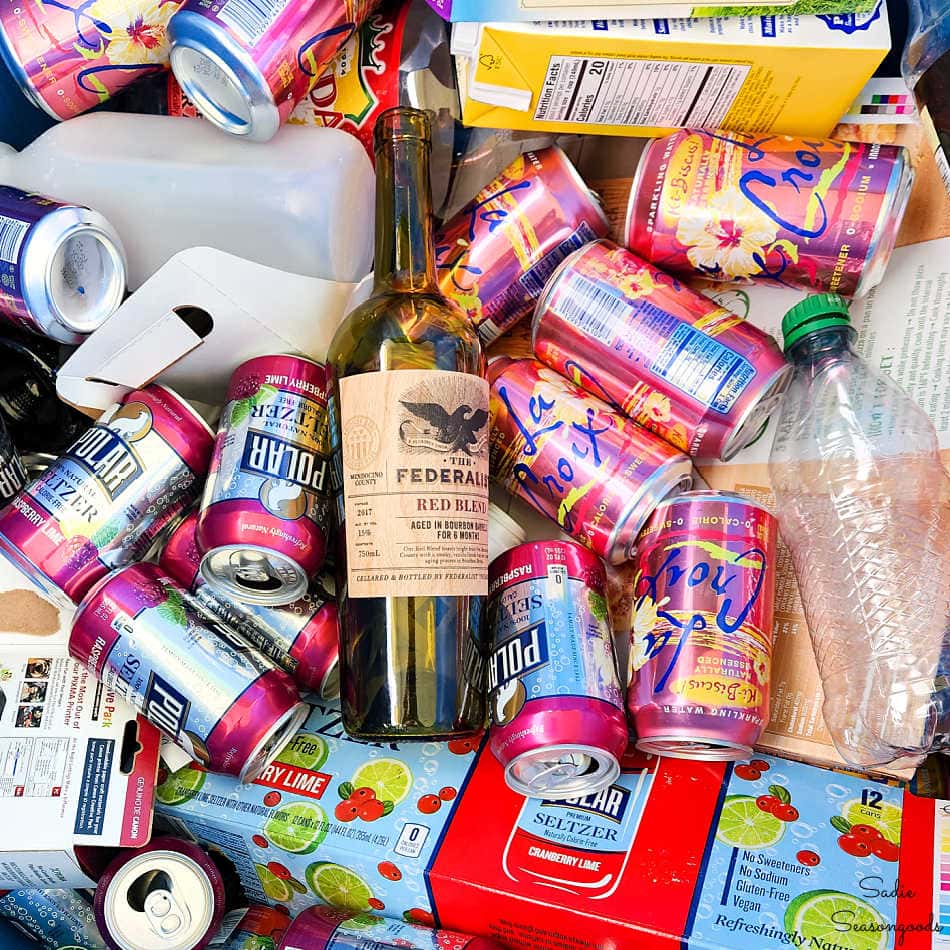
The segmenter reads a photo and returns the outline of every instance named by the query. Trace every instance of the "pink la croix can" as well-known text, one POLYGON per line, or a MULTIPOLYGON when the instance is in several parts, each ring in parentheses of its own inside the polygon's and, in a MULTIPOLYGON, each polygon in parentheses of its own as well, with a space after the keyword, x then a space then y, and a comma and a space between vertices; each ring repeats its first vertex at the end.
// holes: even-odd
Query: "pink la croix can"
POLYGON ((589 392, 618 407, 627 416, 693 457, 727 459, 758 437, 791 380, 791 368, 773 337, 673 278, 626 249, 604 240, 586 245, 566 259, 548 283, 535 311, 532 344, 537 358, 589 392))
POLYGON ((168 66, 169 49, 166 33, 167 25, 180 0, 75 0, 64 2, 60 0, 0 0, 0 51, 5 62, 29 99, 56 119, 67 119, 97 106, 139 78, 159 72, 168 66))
POLYGON ((553 146, 521 155, 436 234, 435 240, 440 290, 466 312, 486 346, 531 312, 549 277, 564 258, 583 245, 608 233, 608 222, 598 202, 560 147, 553 146))
POLYGON ((768 722, 777 545, 777 521, 766 509, 747 498, 724 492, 694 490, 659 504, 636 541, 635 612, 630 655, 631 677, 626 701, 641 751, 664 756, 710 760, 730 760, 748 757, 768 722))
POLYGON ((83 432, 65 453, 22 490, 0 514, 0 549, 48 592, 61 591, 77 603, 96 581, 112 570, 142 559, 198 497, 209 464, 214 436, 208 425, 187 402, 160 384, 151 384, 126 396, 104 412, 95 425, 83 432))
POLYGON ((880 281, 894 246, 914 178, 908 151, 900 146, 796 138, 782 135, 682 130, 666 137, 652 140, 642 154, 631 191, 625 229, 627 246, 669 273, 725 281, 755 279, 808 290, 862 296, 880 281))

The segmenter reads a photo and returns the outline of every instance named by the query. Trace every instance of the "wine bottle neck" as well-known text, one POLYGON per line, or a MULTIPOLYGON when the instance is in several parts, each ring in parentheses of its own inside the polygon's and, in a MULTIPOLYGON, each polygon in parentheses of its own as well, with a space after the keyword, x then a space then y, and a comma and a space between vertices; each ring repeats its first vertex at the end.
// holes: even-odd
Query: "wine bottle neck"
POLYGON ((401 136, 381 144, 376 153, 376 201, 375 290, 395 290, 401 292, 437 291, 429 166, 430 144, 421 138, 401 136))

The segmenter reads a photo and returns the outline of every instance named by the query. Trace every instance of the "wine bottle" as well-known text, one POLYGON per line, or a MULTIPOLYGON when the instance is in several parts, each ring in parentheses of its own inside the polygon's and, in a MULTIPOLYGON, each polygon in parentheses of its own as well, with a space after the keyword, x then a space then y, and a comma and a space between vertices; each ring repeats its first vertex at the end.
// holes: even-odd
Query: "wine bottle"
POLYGON ((484 357, 477 335, 462 312, 442 296, 436 282, 429 175, 430 129, 427 112, 399 107, 381 114, 375 128, 377 221, 374 294, 339 327, 328 356, 334 375, 334 466, 337 474, 341 548, 338 560, 341 647, 340 664, 344 727, 351 736, 365 740, 445 739, 472 735, 484 724, 484 651, 479 629, 487 586, 488 454, 488 387, 484 357))

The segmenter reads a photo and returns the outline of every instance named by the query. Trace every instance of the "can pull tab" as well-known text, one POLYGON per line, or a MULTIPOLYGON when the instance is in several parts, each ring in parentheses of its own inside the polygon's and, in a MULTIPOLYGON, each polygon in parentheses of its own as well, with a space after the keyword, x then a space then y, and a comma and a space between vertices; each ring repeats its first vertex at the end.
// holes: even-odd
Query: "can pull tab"
POLYGON ((190 925, 190 915, 187 908, 179 904, 172 892, 163 888, 150 892, 145 901, 144 912, 149 923, 155 933, 162 937, 171 937, 190 925))
POLYGON ((251 551, 239 551, 233 553, 230 558, 230 566, 233 578, 238 585, 252 590, 265 591, 275 590, 281 586, 281 580, 274 575, 266 558, 261 554, 251 551))

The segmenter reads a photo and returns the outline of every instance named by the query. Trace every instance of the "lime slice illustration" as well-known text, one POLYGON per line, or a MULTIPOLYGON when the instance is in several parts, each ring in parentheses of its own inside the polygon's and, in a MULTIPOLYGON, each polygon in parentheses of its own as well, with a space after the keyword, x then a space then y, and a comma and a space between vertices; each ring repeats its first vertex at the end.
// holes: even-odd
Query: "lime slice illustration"
POLYGON ((851 825, 865 824, 876 828, 887 840, 896 845, 900 842, 902 818, 902 808, 889 802, 883 801, 874 806, 866 805, 856 798, 845 804, 842 810, 842 814, 851 825))
POLYGON ((194 798, 203 786, 207 774, 190 766, 185 766, 169 776, 164 783, 156 789, 155 794, 157 801, 169 806, 179 806, 194 798))
POLYGON ((259 864, 255 864, 255 869, 267 898, 277 903, 287 903, 293 900, 294 892, 289 883, 276 876, 266 866, 259 864))
POLYGON ((308 854, 314 851, 325 838, 328 830, 328 824, 325 812, 318 805, 306 802, 293 802, 278 807, 267 820, 262 830, 263 835, 275 846, 290 853, 299 854, 308 854))
POLYGON ((366 910, 373 895, 369 885, 359 876, 347 868, 335 863, 327 862, 319 862, 309 866, 306 871, 306 879, 314 893, 327 903, 345 910, 358 911, 366 910))
POLYGON ((391 758, 371 759, 358 768, 351 779, 351 783, 354 789, 365 787, 372 788, 379 801, 392 801, 395 806, 407 797, 412 787, 412 773, 403 762, 391 758))
POLYGON ((315 734, 305 733, 298 733, 290 742, 275 760, 279 763, 310 770, 317 770, 326 762, 329 752, 328 745, 323 737, 315 734))
POLYGON ((788 905, 784 919, 785 930, 791 936, 799 933, 807 946, 832 946, 841 950, 883 950, 888 946, 889 934, 883 927, 887 924, 881 914, 865 900, 845 893, 831 890, 813 890, 800 895, 788 905))
POLYGON ((718 840, 729 846, 746 849, 758 849, 772 847, 781 840, 785 832, 785 824, 772 815, 759 809, 755 798, 743 795, 727 796, 722 809, 716 836, 718 840))

